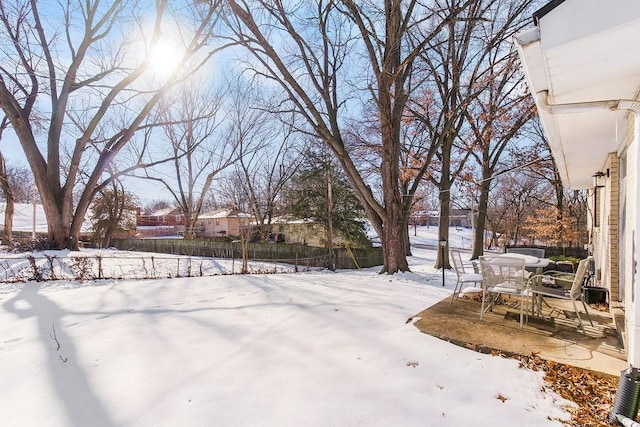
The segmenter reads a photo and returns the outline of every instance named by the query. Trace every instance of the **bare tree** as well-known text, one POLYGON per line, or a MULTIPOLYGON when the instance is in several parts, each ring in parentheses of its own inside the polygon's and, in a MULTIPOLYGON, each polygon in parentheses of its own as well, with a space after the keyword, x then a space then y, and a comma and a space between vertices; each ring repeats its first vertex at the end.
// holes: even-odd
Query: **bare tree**
MULTIPOLYGON (((425 178, 433 166, 432 161, 438 149, 438 141, 430 135, 429 130, 419 120, 412 120, 410 113, 404 117, 400 135, 401 147, 399 159, 399 186, 402 197, 405 227, 403 226, 405 232, 403 237, 406 255, 411 255, 408 227, 411 221, 411 214, 422 190, 425 185, 431 185, 425 178)), ((360 166, 361 172, 368 182, 375 182, 376 174, 381 153, 381 145, 378 140, 380 133, 379 124, 374 118, 375 114, 366 115, 362 118, 354 119, 350 124, 347 137, 349 150, 352 156, 360 166)))
POLYGON ((400 137, 403 115, 408 98, 407 85, 416 60, 431 40, 462 8, 453 11, 440 21, 436 20, 420 38, 411 39, 416 28, 424 25, 427 19, 437 15, 419 1, 384 0, 384 4, 373 1, 317 1, 312 4, 293 4, 285 2, 230 0, 229 5, 237 20, 231 23, 238 42, 248 49, 258 63, 253 68, 256 73, 279 84, 286 92, 288 100, 286 107, 302 115, 310 128, 309 132, 323 140, 334 152, 362 204, 373 227, 381 238, 384 257, 383 272, 392 273, 408 270, 404 237, 406 226, 402 196, 399 186, 399 160, 401 149, 400 137), (348 83, 349 73, 358 68, 357 83, 374 103, 379 124, 380 156, 378 167, 381 187, 381 198, 377 199, 345 145, 343 115, 356 88, 348 83))
POLYGON ((194 238, 196 224, 208 192, 215 177, 238 159, 238 143, 230 137, 231 130, 221 130, 222 115, 220 111, 226 91, 205 86, 205 82, 191 81, 181 86, 164 100, 160 114, 164 137, 169 142, 168 147, 169 153, 161 153, 159 157, 172 159, 172 174, 159 167, 149 167, 145 169, 146 178, 160 182, 170 193, 185 217, 185 237, 194 238))
POLYGON ((494 180, 495 187, 491 189, 487 217, 488 229, 492 237, 489 243, 489 247, 501 244, 510 244, 533 243, 534 236, 526 233, 526 224, 528 219, 535 214, 537 208, 541 206, 540 200, 548 196, 550 192, 544 189, 550 190, 546 182, 520 173, 513 172, 504 174, 494 180))
POLYGON ((264 145, 259 149, 252 149, 246 154, 246 144, 241 145, 242 155, 231 178, 233 183, 233 206, 242 206, 246 212, 250 212, 255 222, 265 238, 267 234, 271 232, 270 225, 275 216, 282 213, 282 203, 281 198, 284 185, 297 171, 303 159, 301 155, 303 143, 299 134, 293 132, 292 125, 271 119, 265 124, 267 132, 263 131, 259 134, 264 145))
POLYGON ((565 216, 571 210, 575 210, 577 217, 582 217, 581 198, 580 194, 568 191, 563 184, 554 159, 551 153, 546 136, 541 126, 539 119, 536 115, 527 128, 527 136, 536 142, 523 149, 519 150, 512 155, 521 163, 531 165, 522 171, 531 176, 546 182, 552 187, 554 196, 544 201, 549 205, 554 204, 553 210, 555 222, 554 234, 557 238, 556 246, 563 246, 566 234, 579 229, 583 230, 586 226, 586 222, 575 224, 573 230, 567 229, 567 225, 572 219, 565 216))
MULTIPOLYGON (((498 166, 508 164, 505 160, 505 151, 511 142, 519 136, 521 128, 535 115, 535 107, 528 93, 521 88, 524 83, 521 75, 517 71, 519 67, 513 54, 502 66, 505 68, 496 69, 489 82, 484 83, 487 89, 472 104, 465 112, 472 132, 475 149, 470 152, 480 168, 480 180, 477 184, 478 195, 476 224, 474 232, 472 260, 483 254, 484 244, 484 235, 488 202, 491 182, 498 166)), ((534 159, 513 167, 520 167, 538 161, 534 159)))
POLYGON ((143 207, 143 212, 152 213, 159 210, 164 209, 166 209, 172 207, 172 206, 171 202, 167 200, 157 199, 149 202, 145 205, 143 207))
POLYGON ((6 165, 7 178, 13 195, 14 201, 17 203, 32 203, 37 197, 34 181, 30 168, 21 164, 12 163, 6 165))
POLYGON ((204 47, 211 40, 220 1, 213 0, 207 4, 178 5, 164 0, 153 2, 116 0, 109 2, 95 0, 63 2, 57 7, 31 0, 8 0, 0 3, 0 27, 3 49, 0 54, 0 106, 8 117, 25 153, 39 191, 47 220, 49 238, 56 247, 75 249, 81 225, 93 197, 112 178, 102 172, 131 141, 139 128, 165 95, 175 84, 200 67, 212 55, 224 46, 204 47), (155 73, 151 64, 154 53, 168 38, 180 54, 175 68, 165 76, 155 73), (33 130, 36 125, 41 126, 44 132, 42 141, 33 130), (77 189, 81 172, 87 173, 82 188, 77 189), (79 196, 74 204, 74 193, 79 196))
MULTIPOLYGON (((15 203, 29 203, 33 201, 33 178, 30 170, 25 167, 7 165, 3 154, 0 150, 0 186, 1 196, 5 200, 4 217, 4 227, 2 240, 2 244, 6 245, 10 243, 13 237, 13 217, 15 210, 15 203)), ((0 143, 2 140, 5 132, 9 125, 8 117, 4 116, 0 122, 0 143)))
MULTIPOLYGON (((15 207, 15 197, 11 185, 10 185, 8 173, 4 157, 0 150, 0 186, 6 202, 4 212, 4 227, 2 239, 2 244, 5 245, 9 244, 12 240, 13 218, 15 207)), ((5 115, 0 123, 0 142, 8 125, 8 121, 5 115)))
MULTIPOLYGON (((447 240, 451 205, 451 192, 456 180, 467 172, 466 164, 478 141, 468 123, 468 108, 486 91, 492 88, 488 83, 495 79, 506 80, 506 86, 512 81, 498 74, 503 58, 509 54, 510 49, 505 47, 511 36, 522 24, 531 1, 497 0, 474 0, 470 2, 453 0, 443 2, 443 14, 458 16, 447 20, 446 30, 434 38, 422 56, 424 68, 421 72, 425 79, 417 90, 411 110, 417 120, 421 121, 434 141, 433 145, 437 150, 434 164, 424 163, 422 167, 431 169, 427 176, 439 189, 440 209, 439 236, 447 240), (452 15, 464 3, 466 7, 463 15, 452 15)), ((439 251, 435 267, 449 268, 448 256, 441 260, 439 251)))

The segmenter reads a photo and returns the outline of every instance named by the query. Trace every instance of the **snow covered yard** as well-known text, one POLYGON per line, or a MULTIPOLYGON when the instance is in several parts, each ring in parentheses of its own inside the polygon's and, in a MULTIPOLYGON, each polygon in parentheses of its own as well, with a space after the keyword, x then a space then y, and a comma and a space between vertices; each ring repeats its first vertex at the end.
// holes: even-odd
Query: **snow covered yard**
POLYGON ((391 276, 378 275, 376 270, 141 280, 74 282, 70 281, 0 285, 0 397, 0 426, 245 426, 328 425, 405 426, 516 425, 539 426, 562 425, 557 419, 569 419, 561 398, 545 389, 542 373, 519 368, 517 362, 472 352, 421 333, 406 319, 450 294, 453 276, 447 275, 447 286, 442 288, 440 272, 432 269, 432 251, 420 250, 411 260, 414 273, 391 276))

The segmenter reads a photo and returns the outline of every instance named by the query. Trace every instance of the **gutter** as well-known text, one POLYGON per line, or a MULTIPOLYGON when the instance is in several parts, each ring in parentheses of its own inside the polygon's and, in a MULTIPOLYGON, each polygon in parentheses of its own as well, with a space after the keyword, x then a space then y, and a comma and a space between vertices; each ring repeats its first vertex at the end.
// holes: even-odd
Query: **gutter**
POLYGON ((536 26, 540 25, 539 24, 539 20, 544 16, 563 3, 566 0, 553 0, 533 13, 533 21, 536 26))
POLYGON ((588 110, 628 111, 637 115, 640 114, 640 101, 634 100, 613 100, 591 101, 574 103, 558 104, 550 104, 548 100, 548 90, 537 92, 536 97, 537 104, 540 108, 549 114, 578 113, 588 110))

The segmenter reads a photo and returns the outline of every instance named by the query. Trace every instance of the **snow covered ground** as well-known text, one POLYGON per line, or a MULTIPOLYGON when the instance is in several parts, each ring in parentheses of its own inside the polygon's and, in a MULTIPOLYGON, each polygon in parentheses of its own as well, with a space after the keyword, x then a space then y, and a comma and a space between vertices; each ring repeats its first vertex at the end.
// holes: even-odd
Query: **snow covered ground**
MULTIPOLYGON (((421 333, 405 320, 450 294, 456 277, 448 271, 444 288, 440 271, 433 269, 435 249, 415 249, 410 261, 412 272, 390 276, 377 274, 377 270, 246 275, 140 280, 65 281, 0 284, 0 426, 449 426, 553 426, 570 417, 563 407, 568 403, 545 388, 541 373, 519 368, 516 361, 475 353, 421 333)), ((428 246, 437 240, 434 229, 421 228, 411 241, 428 246)), ((452 229, 451 246, 470 247, 470 231, 452 229)))

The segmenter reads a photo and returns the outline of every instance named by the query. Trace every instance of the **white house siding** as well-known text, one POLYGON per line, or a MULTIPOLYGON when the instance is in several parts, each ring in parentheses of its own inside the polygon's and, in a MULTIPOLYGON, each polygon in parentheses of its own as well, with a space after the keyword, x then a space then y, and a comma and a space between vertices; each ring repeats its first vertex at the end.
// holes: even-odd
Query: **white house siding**
POLYGON ((633 272, 634 246, 633 242, 635 226, 637 221, 636 205, 638 197, 636 193, 637 189, 638 169, 636 165, 638 156, 640 121, 636 116, 630 115, 628 134, 629 139, 620 153, 619 183, 620 201, 619 217, 620 221, 619 227, 620 243, 620 261, 619 266, 620 300, 628 307, 633 300, 633 289, 629 284, 633 282, 633 272))
POLYGON ((610 172, 598 182, 604 186, 599 193, 598 227, 593 226, 591 235, 599 284, 609 289, 616 317, 620 306, 624 309, 627 336, 628 360, 634 367, 640 367, 640 301, 636 285, 640 279, 637 264, 640 245, 640 201, 638 185, 640 178, 640 136, 638 118, 640 103, 638 99, 638 71, 640 67, 640 56, 633 54, 640 43, 640 0, 618 0, 611 2, 599 0, 566 0, 548 4, 538 12, 534 21, 536 27, 519 33, 515 39, 529 87, 532 93, 564 183, 573 189, 593 188, 592 175, 598 172, 610 172))
MULTIPOLYGON (((599 217, 596 224, 591 224, 592 235, 591 240, 592 241, 596 272, 596 278, 600 286, 609 288, 607 269, 608 259, 607 255, 608 251, 608 242, 606 238, 607 234, 606 219, 606 213, 605 192, 606 188, 598 189, 594 187, 593 192, 598 192, 598 197, 596 200, 599 206, 590 208, 596 210, 590 215, 590 219, 599 213, 599 217)), ((590 205, 595 197, 592 193, 590 203, 590 205)))
POLYGON ((206 218, 204 221, 204 233, 205 237, 235 236, 239 236, 239 220, 236 218, 206 218))
POLYGON ((213 218, 208 218, 203 220, 204 224, 204 236, 207 237, 218 237, 220 236, 219 231, 223 231, 219 224, 220 220, 212 219, 213 218), (217 220, 218 224, 215 224, 217 220))
POLYGON ((322 237, 324 237, 324 230, 316 225, 303 222, 292 222, 290 223, 282 223, 274 224, 273 229, 273 233, 283 233, 287 243, 294 243, 303 244, 316 247, 324 247, 325 245, 322 237))
POLYGON ((629 346, 629 362, 636 367, 640 366, 640 308, 638 290, 636 286, 639 282, 638 261, 638 250, 640 246, 640 238, 638 234, 640 227, 640 198, 637 193, 640 168, 640 119, 636 116, 633 121, 633 136, 622 156, 624 163, 621 167, 624 176, 621 176, 621 187, 623 191, 621 195, 625 200, 621 202, 621 252, 625 252, 624 259, 620 264, 620 275, 621 281, 626 291, 624 295, 624 304, 626 315, 626 327, 629 346))
POLYGON ((640 198, 637 193, 640 167, 640 119, 630 114, 628 138, 625 143, 621 143, 619 153, 611 153, 601 170, 609 173, 609 177, 600 177, 597 184, 605 186, 600 191, 598 202, 599 206, 599 227, 591 227, 593 231, 592 240, 598 285, 609 289, 612 303, 620 302, 626 313, 625 318, 626 341, 629 348, 628 360, 634 366, 640 366, 640 305, 636 300, 639 292, 635 285, 638 281, 637 254, 640 242, 637 230, 640 230, 640 198))

